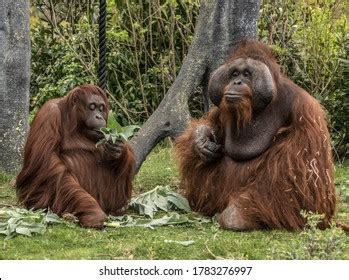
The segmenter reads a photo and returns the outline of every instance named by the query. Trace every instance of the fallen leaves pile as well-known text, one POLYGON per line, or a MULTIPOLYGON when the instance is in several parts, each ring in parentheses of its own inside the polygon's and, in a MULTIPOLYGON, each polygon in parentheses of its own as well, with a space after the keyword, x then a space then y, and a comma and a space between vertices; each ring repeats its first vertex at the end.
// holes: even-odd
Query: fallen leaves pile
POLYGON ((6 208, 0 209, 0 234, 7 236, 5 239, 10 239, 17 235, 22 235, 31 236, 35 233, 38 234, 42 234, 46 231, 47 225, 57 223, 62 223, 63 221, 55 214, 49 211, 41 210, 34 211, 21 208, 6 208))
MULTIPOLYGON (((211 218, 206 218, 193 213, 190 208, 188 201, 182 196, 174 191, 168 186, 157 186, 156 188, 140 195, 132 199, 129 206, 131 214, 118 217, 113 216, 109 216, 108 221, 104 223, 106 228, 139 227, 152 228, 162 226, 170 226, 186 224, 191 224, 198 225, 212 222, 211 218)), ((27 210, 22 208, 13 207, 9 208, 4 208, 0 209, 0 235, 5 235, 7 240, 18 235, 32 236, 34 234, 42 234, 46 231, 48 224, 67 223, 73 223, 74 219, 69 220, 60 218, 55 214, 50 211, 42 210, 27 210)), ((191 244, 183 244, 187 246, 191 244)))

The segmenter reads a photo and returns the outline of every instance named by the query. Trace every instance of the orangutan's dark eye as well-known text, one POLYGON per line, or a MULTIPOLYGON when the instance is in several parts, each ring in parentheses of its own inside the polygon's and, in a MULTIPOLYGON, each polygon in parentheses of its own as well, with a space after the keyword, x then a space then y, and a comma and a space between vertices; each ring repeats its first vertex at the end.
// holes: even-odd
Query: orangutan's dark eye
POLYGON ((248 77, 252 76, 251 75, 250 71, 246 70, 243 72, 243 76, 248 77))
POLYGON ((236 70, 234 70, 232 74, 232 77, 237 77, 239 74, 240 73, 236 70))

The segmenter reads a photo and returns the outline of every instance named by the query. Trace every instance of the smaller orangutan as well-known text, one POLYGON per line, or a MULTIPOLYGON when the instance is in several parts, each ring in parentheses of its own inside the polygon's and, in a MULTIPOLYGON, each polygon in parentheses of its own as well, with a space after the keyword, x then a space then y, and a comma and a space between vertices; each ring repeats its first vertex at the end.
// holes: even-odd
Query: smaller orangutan
POLYGON ((75 88, 62 98, 51 100, 44 104, 37 114, 32 123, 25 147, 23 167, 16 180, 16 189, 19 202, 28 208, 48 208, 60 215, 67 213, 75 215, 84 227, 101 228, 108 214, 117 215, 122 213, 131 196, 135 161, 132 149, 126 142, 118 141, 114 144, 109 142, 96 148, 96 142, 102 138, 104 134, 99 130, 107 124, 108 104, 106 95, 102 89, 93 85, 83 85, 75 88))
POLYGON ((208 93, 214 106, 204 118, 193 121, 181 137, 177 138, 176 153, 178 157, 181 177, 181 184, 193 209, 207 215, 218 215, 219 224, 224 228, 235 230, 251 230, 267 228, 295 230, 302 229, 307 221, 301 214, 302 210, 324 215, 319 228, 328 227, 335 212, 336 201, 330 140, 325 114, 320 104, 309 94, 281 73, 278 65, 269 48, 262 43, 250 40, 241 42, 232 53, 226 62, 213 73, 209 82, 208 93))

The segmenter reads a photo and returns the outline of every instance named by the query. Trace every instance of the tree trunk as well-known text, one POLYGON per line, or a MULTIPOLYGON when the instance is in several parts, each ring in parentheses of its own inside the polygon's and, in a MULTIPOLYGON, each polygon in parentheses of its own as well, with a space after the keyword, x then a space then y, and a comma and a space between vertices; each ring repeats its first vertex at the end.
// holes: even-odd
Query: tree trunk
POLYGON ((133 147, 136 155, 136 169, 138 170, 146 157, 159 141, 168 136, 175 137, 183 131, 190 119, 188 103, 189 98, 195 91, 198 86, 203 85, 207 85, 209 76, 212 71, 222 64, 229 51, 239 40, 250 38, 256 38, 257 22, 259 14, 260 0, 203 0, 192 44, 175 81, 168 91, 164 98, 157 109, 145 123, 137 134, 131 141, 133 147))
POLYGON ((22 160, 22 153, 28 127, 29 97, 30 63, 30 48, 29 25, 29 1, 25 0, 18 0, 14 1, 8 0, 0 0, 0 103, 1 107, 0 122, 0 170, 10 173, 15 174, 20 168, 22 160))

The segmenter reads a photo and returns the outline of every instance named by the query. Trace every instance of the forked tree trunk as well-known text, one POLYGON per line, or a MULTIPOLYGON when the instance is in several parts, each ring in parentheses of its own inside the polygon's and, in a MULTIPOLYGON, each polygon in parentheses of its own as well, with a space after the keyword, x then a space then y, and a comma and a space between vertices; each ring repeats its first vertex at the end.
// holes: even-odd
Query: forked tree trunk
POLYGON ((194 93, 198 86, 203 86, 204 90, 207 84, 210 73, 222 63, 226 57, 230 49, 239 41, 243 39, 256 37, 257 29, 257 22, 259 14, 260 0, 202 0, 202 4, 192 44, 175 81, 156 110, 146 122, 137 134, 131 141, 133 147, 136 155, 136 169, 138 170, 146 157, 159 141, 168 136, 175 137, 183 131, 190 119, 188 103, 189 97, 194 93))
POLYGON ((19 169, 21 165, 23 147, 28 127, 29 95, 30 61, 29 13, 29 0, 0 0, 0 104, 1 108, 0 121, 0 171, 15 174, 19 169))

